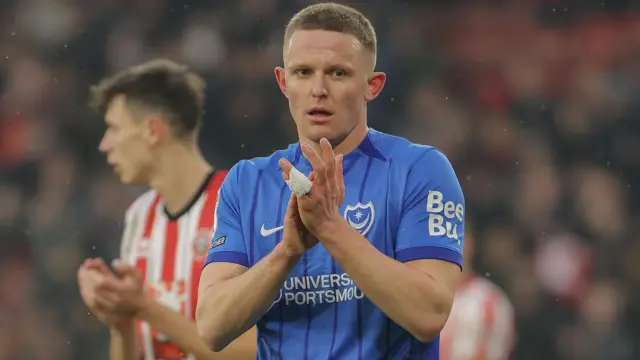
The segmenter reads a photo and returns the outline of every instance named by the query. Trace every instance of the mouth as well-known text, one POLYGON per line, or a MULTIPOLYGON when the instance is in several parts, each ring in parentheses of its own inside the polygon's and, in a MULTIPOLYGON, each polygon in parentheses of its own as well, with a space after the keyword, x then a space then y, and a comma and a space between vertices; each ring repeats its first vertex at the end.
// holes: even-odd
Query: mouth
POLYGON ((308 110, 307 115, 312 121, 317 122, 324 122, 330 120, 333 115, 333 112, 325 108, 321 107, 314 107, 309 112, 308 110))
POLYGON ((116 163, 108 162, 108 164, 112 169, 115 172, 113 173, 118 173, 120 172, 120 168, 119 167, 116 163))

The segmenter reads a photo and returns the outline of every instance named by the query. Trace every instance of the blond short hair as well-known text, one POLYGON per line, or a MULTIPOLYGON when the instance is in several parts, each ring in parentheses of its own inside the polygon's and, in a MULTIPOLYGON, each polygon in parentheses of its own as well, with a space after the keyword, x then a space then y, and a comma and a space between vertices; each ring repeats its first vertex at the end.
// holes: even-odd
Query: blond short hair
POLYGON ((372 53, 375 61, 377 50, 377 40, 375 31, 373 26, 367 17, 356 9, 344 5, 333 3, 318 3, 306 7, 294 15, 288 23, 285 31, 284 40, 285 47, 293 33, 297 30, 320 30, 331 31, 353 35, 361 43, 364 48, 372 53))

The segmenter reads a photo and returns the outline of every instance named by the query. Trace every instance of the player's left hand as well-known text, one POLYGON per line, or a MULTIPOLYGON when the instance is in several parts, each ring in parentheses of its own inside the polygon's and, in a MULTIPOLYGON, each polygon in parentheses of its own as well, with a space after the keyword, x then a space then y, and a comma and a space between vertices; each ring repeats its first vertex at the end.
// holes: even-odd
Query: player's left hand
POLYGON ((144 307, 147 301, 147 295, 145 294, 140 272, 136 269, 117 259, 112 262, 112 267, 118 277, 105 277, 96 287, 95 293, 101 304, 102 309, 107 312, 124 316, 134 316, 140 312, 144 307))
MULTIPOLYGON (((341 154, 335 155, 329 141, 324 138, 320 140, 321 155, 308 144, 302 144, 302 152, 311 164, 313 171, 310 177, 312 184, 311 191, 298 199, 298 209, 302 222, 310 232, 319 237, 322 232, 337 221, 344 221, 339 212, 340 205, 344 202, 345 192, 345 187, 343 173, 343 158, 341 154)), ((292 166, 288 161, 282 161, 281 166, 284 172, 290 171, 292 166)))

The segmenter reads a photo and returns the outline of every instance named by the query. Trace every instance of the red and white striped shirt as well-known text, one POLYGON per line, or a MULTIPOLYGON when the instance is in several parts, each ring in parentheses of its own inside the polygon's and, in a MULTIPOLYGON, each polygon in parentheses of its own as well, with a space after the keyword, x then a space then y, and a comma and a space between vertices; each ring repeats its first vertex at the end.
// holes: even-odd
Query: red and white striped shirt
POLYGON ((512 304, 502 290, 486 278, 478 276, 472 276, 465 280, 456 293, 451 313, 441 334, 440 343, 440 360, 506 360, 510 357, 515 341, 515 322, 512 304))
MULTIPOLYGON (((158 301, 189 318, 194 318, 197 299, 198 286, 201 272, 212 235, 216 202, 219 188, 226 175, 226 171, 216 171, 207 179, 186 210, 175 216, 170 216, 165 210, 158 192, 151 190, 139 197, 127 210, 125 218, 125 227, 121 247, 121 258, 128 263, 135 266, 142 272, 146 289, 157 297, 158 301)), ((196 359, 191 355, 185 354, 176 346, 168 341, 167 337, 151 328, 147 322, 140 322, 138 327, 139 331, 139 338, 145 360, 169 360, 196 359)))

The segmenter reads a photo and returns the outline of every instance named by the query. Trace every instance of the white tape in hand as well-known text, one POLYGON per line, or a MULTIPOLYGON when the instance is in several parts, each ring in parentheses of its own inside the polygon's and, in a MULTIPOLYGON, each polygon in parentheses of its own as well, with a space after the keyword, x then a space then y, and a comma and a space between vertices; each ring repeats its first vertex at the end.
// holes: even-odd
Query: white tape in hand
POLYGON ((312 186, 312 182, 302 173, 293 166, 289 174, 289 178, 286 182, 292 192, 298 197, 306 195, 310 191, 312 186))

